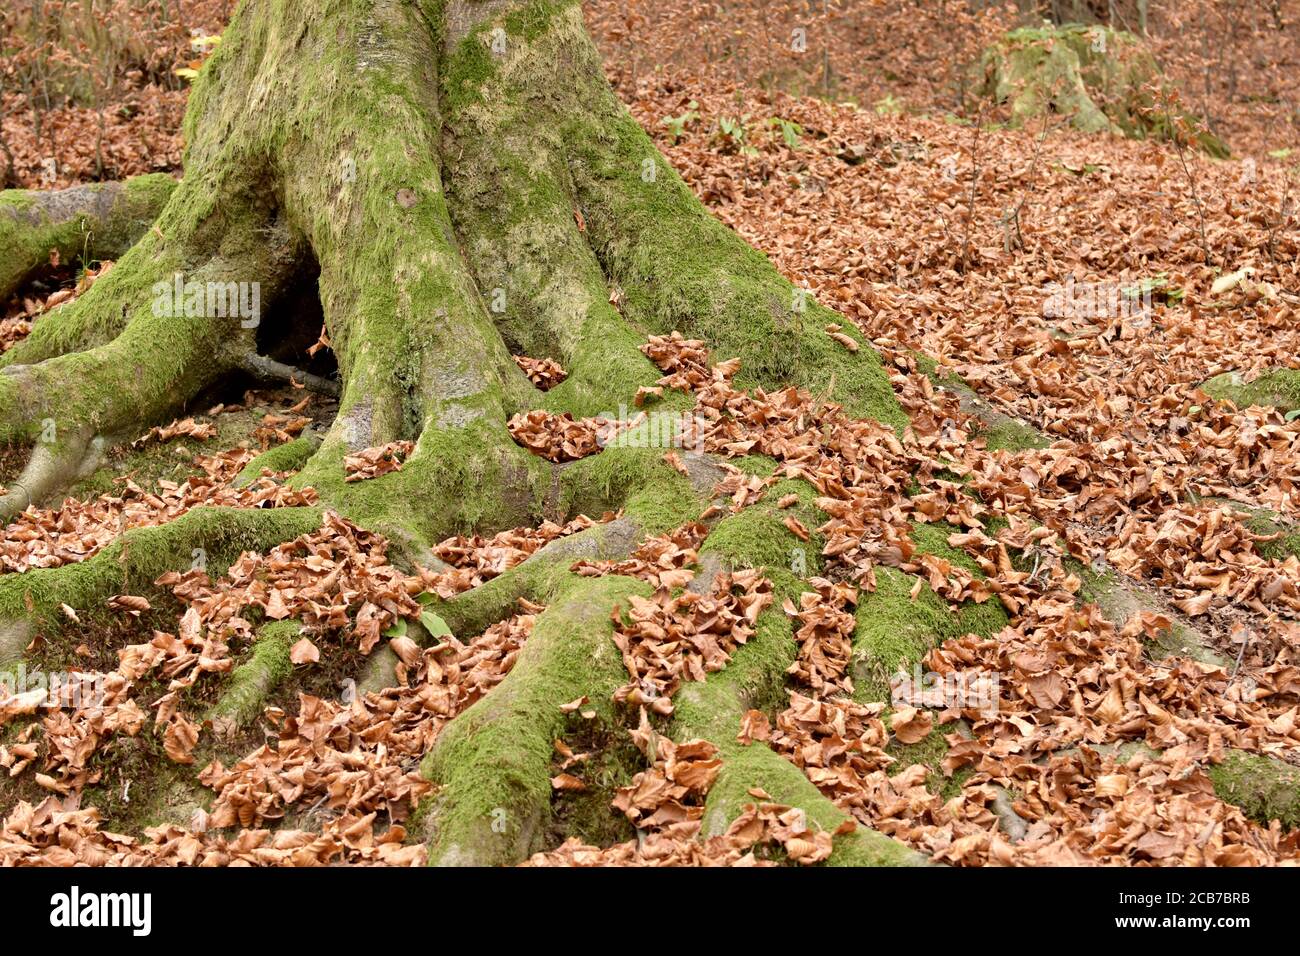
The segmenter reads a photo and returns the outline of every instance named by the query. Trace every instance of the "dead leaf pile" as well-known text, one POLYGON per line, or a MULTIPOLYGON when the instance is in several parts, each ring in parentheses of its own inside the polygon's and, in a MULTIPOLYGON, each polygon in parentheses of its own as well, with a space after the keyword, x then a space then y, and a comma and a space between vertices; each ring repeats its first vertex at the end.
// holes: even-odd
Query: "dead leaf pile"
POLYGON ((383 445, 365 449, 359 452, 345 456, 344 460, 345 482, 354 482, 373 478, 399 470, 414 448, 414 441, 395 441, 383 445))
POLYGON ((534 385, 541 391, 546 391, 562 382, 567 378, 567 374, 557 361, 547 358, 534 358, 517 354, 514 358, 516 363, 534 385))

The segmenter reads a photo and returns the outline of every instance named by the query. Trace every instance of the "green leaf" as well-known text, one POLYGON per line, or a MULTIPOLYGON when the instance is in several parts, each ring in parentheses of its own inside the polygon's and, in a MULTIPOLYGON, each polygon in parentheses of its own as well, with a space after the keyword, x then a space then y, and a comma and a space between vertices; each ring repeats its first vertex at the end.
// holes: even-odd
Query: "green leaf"
POLYGON ((423 611, 420 616, 420 621, 431 637, 436 638, 447 636, 454 636, 451 630, 444 620, 439 616, 430 611, 423 611))
POLYGON ((1297 420, 1300 416, 1300 409, 1296 409, 1289 412, 1284 416, 1286 421, 1289 422, 1297 420))
POLYGON ((415 599, 420 604, 426 606, 432 604, 437 600, 437 596, 434 592, 424 591, 417 595, 415 599))
POLYGON ((399 619, 392 625, 383 632, 383 636, 392 638, 405 636, 407 631, 407 622, 403 619, 399 619))

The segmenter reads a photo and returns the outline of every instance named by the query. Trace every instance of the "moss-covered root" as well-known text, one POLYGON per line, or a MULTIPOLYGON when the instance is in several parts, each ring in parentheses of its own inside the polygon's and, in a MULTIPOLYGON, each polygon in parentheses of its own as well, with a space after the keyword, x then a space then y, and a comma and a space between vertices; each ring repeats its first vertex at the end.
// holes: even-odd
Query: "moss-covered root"
POLYGON ((4 493, 0 495, 0 520, 5 520, 78 480, 88 477, 103 463, 105 441, 101 438, 93 438, 85 427, 66 436, 62 442, 37 443, 20 477, 9 482, 4 493))
POLYGON ((275 473, 295 472, 301 469, 320 446, 324 435, 321 429, 311 427, 296 439, 277 445, 258 455, 244 467, 232 484, 238 488, 243 488, 257 480, 265 470, 275 473))
POLYGON ((242 509, 198 507, 166 525, 129 530, 96 555, 81 563, 0 576, 0 665, 18 661, 32 637, 42 630, 57 630, 69 622, 59 606, 65 604, 77 611, 96 607, 114 594, 139 592, 168 570, 189 570, 200 559, 212 575, 221 574, 244 550, 263 550, 320 527, 321 512, 314 508, 242 509))
MULTIPOLYGON (((1231 748, 1225 752, 1221 761, 1209 768, 1208 775, 1217 797, 1225 803, 1237 806, 1250 818, 1265 827, 1278 820, 1284 828, 1292 829, 1300 825, 1300 769, 1273 757, 1231 748)), ((1112 755, 1121 763, 1141 754, 1159 759, 1161 753, 1140 742, 1093 745, 1092 749, 1104 755, 1112 755)))
POLYGON ((1213 649, 1213 639, 1186 616, 1172 606, 1157 592, 1118 572, 1101 560, 1090 566, 1070 559, 1066 566, 1078 575, 1082 582, 1080 598, 1097 605, 1104 617, 1121 630, 1135 614, 1146 612, 1162 614, 1172 620, 1172 626, 1151 642, 1150 651, 1155 658, 1182 656, 1218 666, 1226 666, 1229 662, 1213 649))
POLYGON ((1230 401, 1241 409, 1256 406, 1274 407, 1285 414, 1300 409, 1300 370, 1288 369, 1273 369, 1260 374, 1247 383, 1238 372, 1227 372, 1214 377, 1202 386, 1203 390, 1213 398, 1223 401, 1230 401))
POLYGON ((465 635, 480 633, 492 624, 513 613, 520 597, 547 604, 559 589, 570 583, 569 569, 574 562, 582 560, 620 560, 628 556, 641 538, 641 527, 634 519, 624 517, 551 542, 517 566, 483 584, 448 601, 435 603, 435 610, 455 633, 465 635))
MULTIPOLYGON (((736 740, 744 713, 752 708, 771 712, 785 707, 785 673, 798 655, 791 622, 779 606, 784 597, 795 599, 805 587, 803 575, 819 572, 820 539, 803 542, 785 526, 783 518, 791 513, 807 526, 815 526, 814 491, 803 481, 783 481, 770 490, 766 500, 720 522, 701 548, 701 566, 762 567, 774 584, 774 602, 758 618, 755 635, 735 652, 727 667, 702 682, 686 684, 674 697, 675 715, 672 731, 675 740, 706 739, 718 747, 723 766, 707 800, 704 822, 705 836, 721 833, 755 797, 748 791, 761 787, 773 801, 803 809, 812 828, 833 832, 848 819, 798 768, 761 742, 743 746, 736 740), (801 498, 790 512, 777 509, 774 502, 791 491, 801 498)), ((926 862, 923 856, 874 831, 862 827, 835 838, 830 865, 917 865, 926 862)))
POLYGON ((1287 829, 1300 826, 1300 769, 1274 758, 1232 749, 1221 763, 1211 768, 1209 774, 1217 796, 1225 802, 1238 806, 1249 817, 1266 826, 1276 819, 1287 829))
POLYGON ((900 429, 906 423, 878 355, 847 321, 784 278, 766 257, 715 218, 700 202, 607 87, 592 96, 592 108, 573 123, 570 137, 575 183, 592 246, 605 271, 625 295, 624 313, 637 327, 661 334, 676 330, 705 340, 717 356, 741 358, 740 386, 774 389, 793 383, 839 403, 853 416, 871 418, 900 429), (853 352, 831 337, 825 327, 837 323, 860 344, 853 352))
POLYGON ((936 371, 930 374, 934 383, 957 395, 962 411, 979 421, 979 427, 974 437, 983 438, 990 451, 1004 450, 1011 452, 1044 448, 1050 444, 1050 440, 1035 428, 1016 418, 998 410, 961 380, 951 376, 939 378, 936 371))
MULTIPOLYGON (((753 703, 743 675, 730 673, 734 666, 746 670, 762 656, 793 660, 793 640, 776 612, 768 613, 758 636, 738 652, 731 665, 705 682, 686 685, 675 697, 676 715, 673 733, 678 740, 707 739, 718 747, 723 766, 707 797, 702 836, 721 835, 746 806, 760 801, 750 790, 761 789, 769 801, 803 810, 810 829, 834 833, 850 817, 824 796, 800 769, 759 741, 743 746, 736 739, 743 715, 753 703)), ((829 866, 911 866, 928 864, 927 857, 874 830, 859 826, 853 832, 835 837, 829 866)))
POLYGON ((293 672, 289 652, 301 633, 299 621, 285 620, 264 625, 259 629, 249 657, 233 671, 228 684, 218 700, 209 710, 206 716, 216 727, 238 729, 251 724, 262 711, 267 697, 293 672))
POLYGON ((54 254, 61 263, 115 259, 127 251, 157 217, 175 187, 175 180, 165 174, 148 174, 119 182, 87 184, 56 191, 20 190, 0 191, 0 301, 8 297, 31 275, 50 263, 54 254))
POLYGON ((512 671, 493 692, 453 720, 443 731, 421 769, 439 788, 428 815, 429 863, 436 865, 492 865, 517 863, 543 846, 550 817, 550 770, 555 738, 562 736, 567 716, 560 706, 585 696, 596 714, 595 722, 613 727, 612 694, 627 679, 620 654, 612 639, 611 610, 633 594, 648 594, 648 585, 623 576, 574 579, 539 618, 512 671))
POLYGON ((855 684, 855 696, 863 702, 888 702, 890 698, 890 680, 896 673, 908 671, 919 663, 931 649, 947 640, 971 633, 987 636, 993 635, 1009 622, 1002 606, 993 600, 980 604, 969 602, 954 610, 925 583, 915 598, 911 597, 917 578, 891 568, 876 568, 877 590, 860 595, 853 642, 852 674, 855 684))
POLYGON ((234 369, 252 349, 262 306, 271 307, 296 271, 301 244, 274 222, 273 197, 251 198, 244 167, 222 168, 205 175, 201 167, 173 191, 154 228, 118 262, 116 267, 81 296, 37 320, 32 334, 0 359, 0 441, 35 446, 30 465, 14 494, 0 502, 0 518, 8 517, 28 501, 59 490, 87 467, 87 450, 137 437, 148 425, 174 416, 186 403, 234 369))

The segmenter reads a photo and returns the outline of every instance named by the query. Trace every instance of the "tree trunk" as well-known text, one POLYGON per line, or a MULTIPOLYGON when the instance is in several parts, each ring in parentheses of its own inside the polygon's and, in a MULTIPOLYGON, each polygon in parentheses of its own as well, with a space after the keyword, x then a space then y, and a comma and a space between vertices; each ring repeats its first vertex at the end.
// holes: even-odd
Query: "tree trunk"
MULTIPOLYGON (((609 636, 609 610, 640 586, 626 578, 581 579, 567 570, 575 555, 626 555, 640 538, 695 519, 710 497, 710 464, 691 455, 692 481, 666 466, 656 449, 612 448, 570 465, 554 466, 518 447, 505 427, 509 415, 537 407, 580 415, 617 411, 660 375, 638 349, 648 335, 679 331, 742 363, 739 386, 806 386, 860 416, 905 425, 877 355, 868 346, 851 353, 823 332, 835 315, 796 290, 769 263, 703 208, 608 87, 576 1, 248 0, 195 82, 186 116, 184 178, 114 270, 74 302, 40 320, 30 338, 0 357, 0 440, 33 445, 31 464, 0 505, 9 514, 61 487, 98 451, 176 413, 212 384, 248 366, 295 283, 318 270, 319 297, 341 380, 339 414, 294 481, 318 490, 323 505, 396 540, 410 560, 451 531, 493 531, 546 518, 622 507, 625 517, 552 548, 443 608, 451 626, 468 635, 504 616, 521 594, 548 604, 514 670, 493 693, 448 725, 425 766, 440 790, 428 816, 432 862, 516 862, 546 843, 550 804, 549 765, 561 704, 587 694, 605 727, 620 726, 608 700, 621 668, 609 636), (158 295, 179 277, 186 283, 256 283, 267 328, 260 334, 237 317, 158 313, 158 295), (379 480, 345 483, 342 458, 350 452, 402 439, 416 442, 404 468, 379 480), (512 360, 512 352, 558 359, 569 378, 547 393, 537 391, 512 360)), ((217 509, 164 529, 146 529, 102 565, 126 570, 104 575, 85 565, 13 576, 0 584, 0 659, 66 601, 154 574, 212 536, 246 547, 269 547, 320 520, 314 508, 225 513, 217 509)), ((777 686, 795 654, 788 621, 777 609, 744 652, 752 682, 720 685, 692 702, 681 730, 734 749, 735 720, 755 686, 777 686)), ((762 746, 752 782, 732 774, 732 796, 761 781, 774 798, 806 807, 810 818, 833 828, 845 817, 782 759, 762 746)), ((918 857, 884 837, 861 831, 837 840, 837 862, 905 863, 918 857)), ((46 247, 52 218, 0 214, 0 241, 46 247)), ((770 554, 801 544, 773 513, 760 517, 770 554)), ((719 538, 718 559, 727 564, 756 563, 735 534, 719 538)), ((246 711, 261 677, 242 676, 239 707, 246 711)), ((801 579, 791 576, 778 596, 797 596, 801 579)))

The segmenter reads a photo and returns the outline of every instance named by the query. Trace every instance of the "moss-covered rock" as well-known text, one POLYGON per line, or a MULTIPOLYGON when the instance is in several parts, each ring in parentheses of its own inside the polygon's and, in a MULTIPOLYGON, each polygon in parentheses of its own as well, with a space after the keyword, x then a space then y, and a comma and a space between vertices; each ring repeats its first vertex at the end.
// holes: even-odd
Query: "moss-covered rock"
POLYGON ((1219 798, 1240 807, 1247 816, 1264 825, 1278 819, 1286 829, 1300 825, 1300 769, 1264 756, 1234 750, 1228 752, 1223 762, 1211 768, 1209 775, 1219 798))
POLYGON ((1087 132, 1108 132, 1130 138, 1169 139, 1176 135, 1219 159, 1228 156, 1228 146, 1186 114, 1172 113, 1157 103, 1151 88, 1165 85, 1157 64, 1143 40, 1129 33, 1105 27, 1069 24, 1057 27, 1022 28, 1010 32, 985 51, 981 59, 984 94, 1010 106, 1012 125, 1022 125, 1048 111, 1067 116, 1074 128, 1087 132))
POLYGON ((1274 369, 1265 372, 1248 381, 1238 372, 1227 372, 1214 377, 1202 386, 1203 390, 1213 398, 1223 401, 1230 401, 1239 408, 1244 409, 1251 406, 1276 407, 1280 412, 1288 413, 1300 409, 1300 371, 1291 369, 1274 369))

